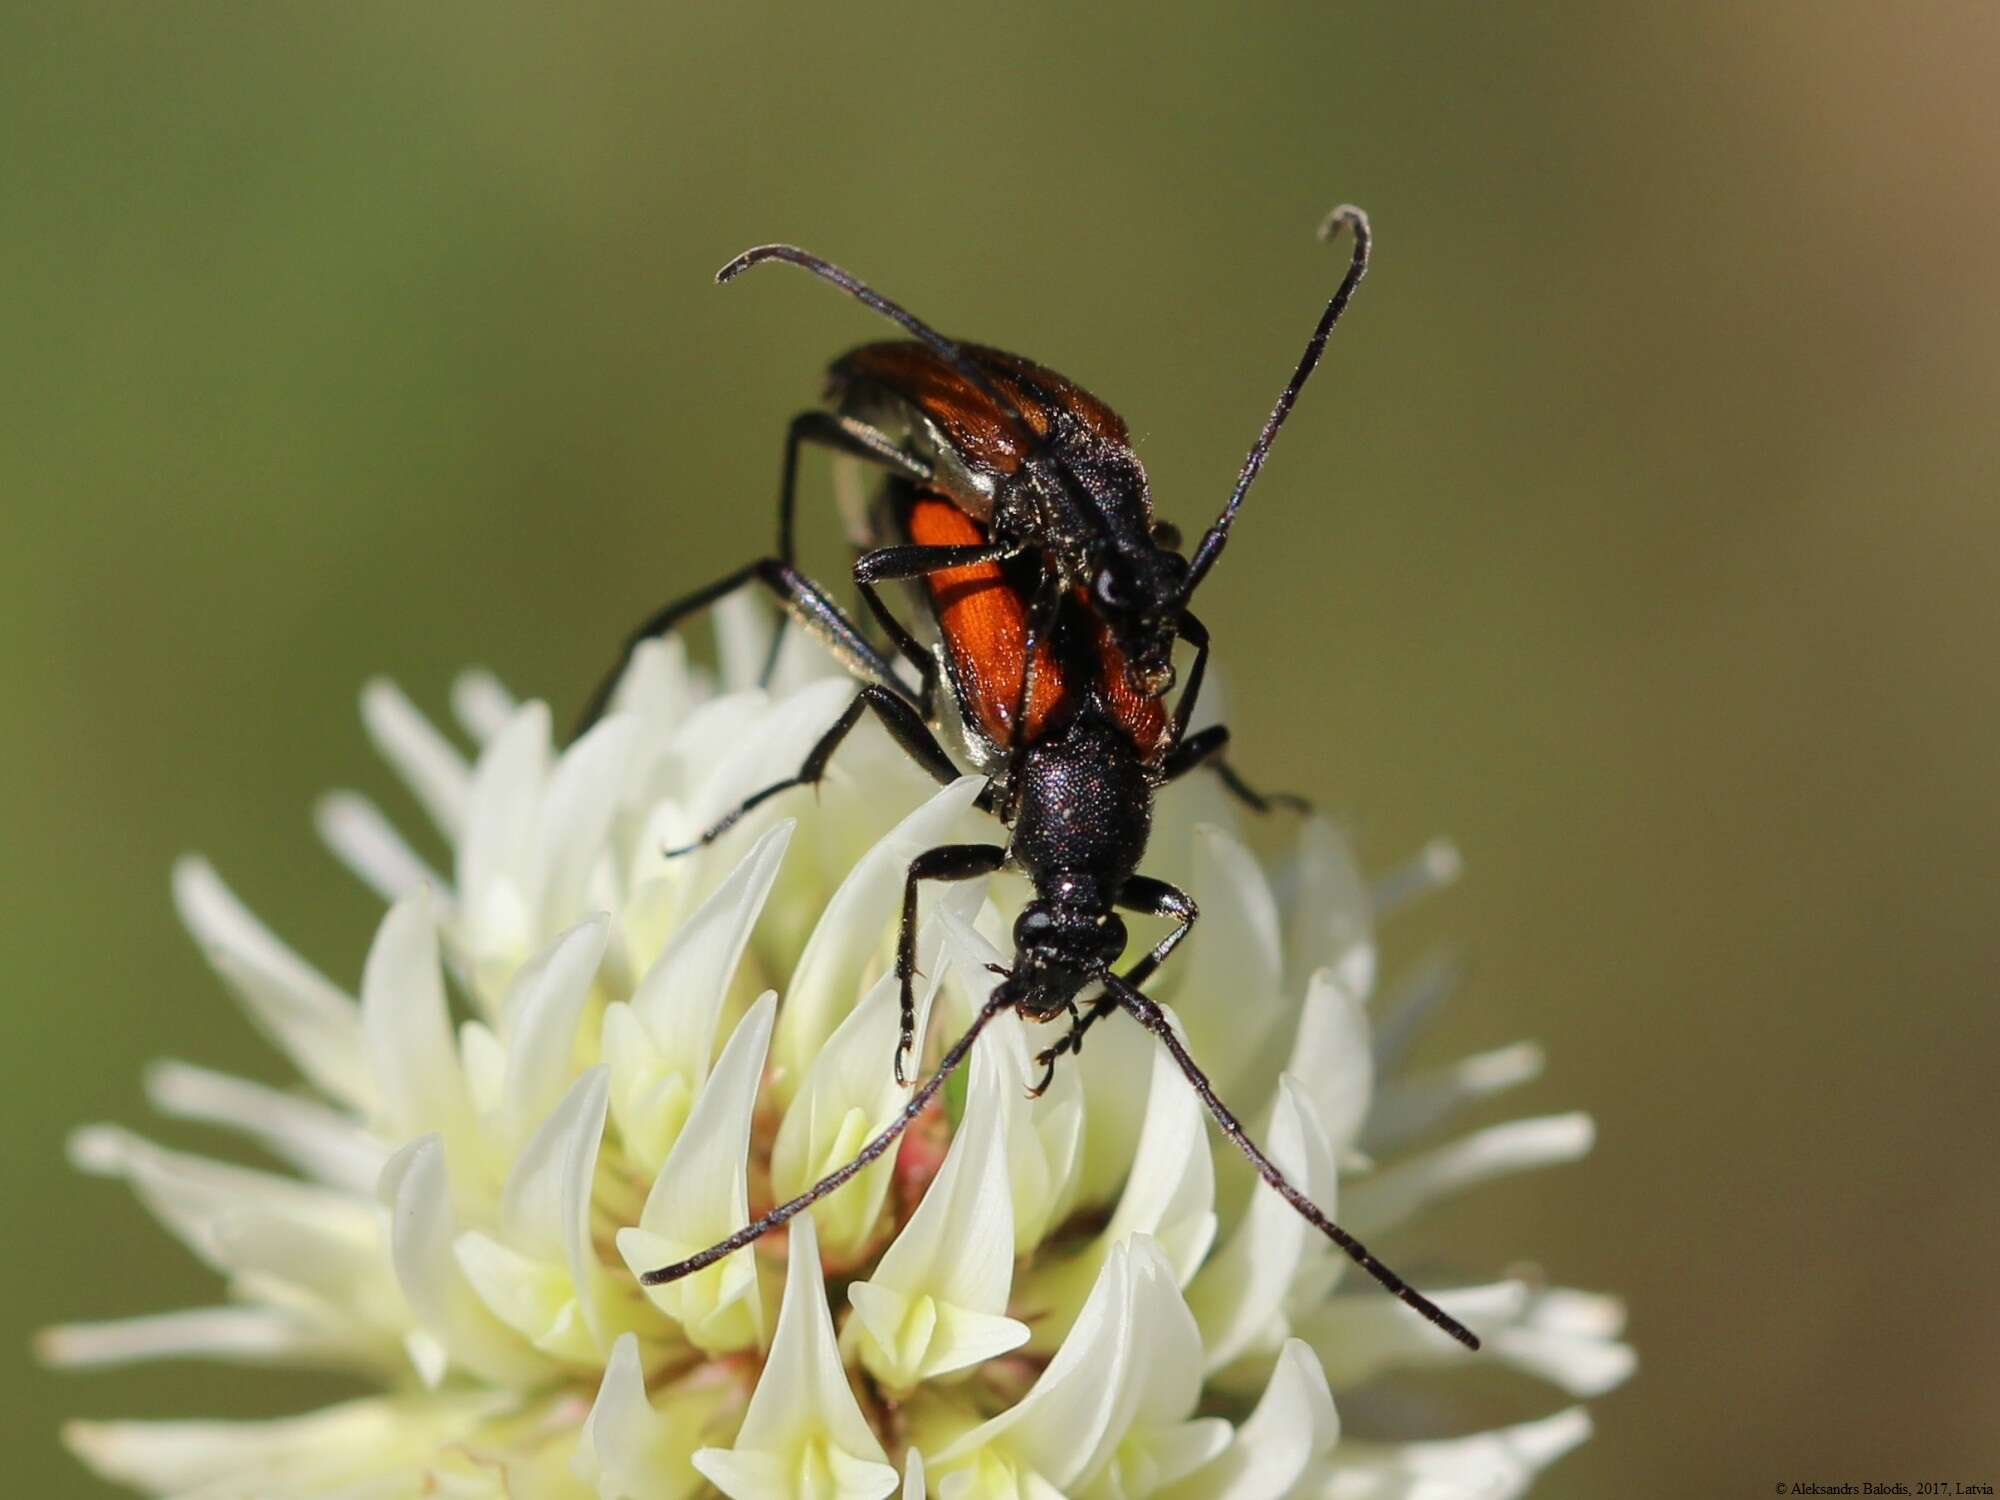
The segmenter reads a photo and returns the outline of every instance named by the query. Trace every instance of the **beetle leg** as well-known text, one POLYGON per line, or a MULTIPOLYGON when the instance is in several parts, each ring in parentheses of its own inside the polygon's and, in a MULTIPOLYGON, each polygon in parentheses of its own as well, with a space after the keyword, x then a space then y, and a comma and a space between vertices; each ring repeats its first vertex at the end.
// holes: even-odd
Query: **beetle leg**
POLYGON ((857 583, 870 584, 919 578, 938 571, 1002 560, 1017 554, 1021 549, 1013 543, 986 542, 962 545, 897 545, 878 548, 862 554, 854 564, 853 575, 857 583))
POLYGON ((1169 883, 1141 875, 1133 875, 1127 879, 1116 903, 1122 909, 1143 915, 1170 917, 1177 924, 1123 975, 1125 982, 1132 987, 1142 986, 1190 932, 1199 914, 1197 905, 1189 895, 1169 883))
POLYGON ((858 723, 864 711, 871 711, 910 756, 942 784, 950 784, 960 774, 919 714, 906 699, 873 682, 862 687, 857 696, 812 747, 797 773, 755 792, 702 833, 694 843, 667 851, 668 857, 679 857, 714 842, 753 809, 775 796, 797 787, 818 785, 839 745, 858 723))
POLYGON ((1175 707, 1171 743, 1177 747, 1183 741, 1204 680, 1210 649, 1210 637, 1206 627, 1192 612, 1183 610, 1177 622, 1177 633, 1180 639, 1191 645, 1195 652, 1185 685, 1175 707))
POLYGON ((905 1060, 915 1041, 915 1000, 913 982, 916 975, 916 947, 919 899, 918 888, 921 881, 962 881, 992 874, 1003 866, 1007 852, 998 845, 960 844, 937 847, 918 855, 908 867, 898 937, 896 972, 899 983, 901 1014, 900 1039, 893 1063, 897 1084, 906 1084, 905 1060))
POLYGON ((848 670, 861 679, 878 681, 916 706, 916 698, 895 673, 892 665, 838 606, 815 583, 780 558, 763 558, 748 564, 709 585, 667 605, 649 617, 628 636, 613 667, 589 698, 577 724, 578 736, 600 719, 639 645, 667 633, 688 618, 739 587, 755 582, 772 591, 789 616, 794 616, 825 643, 848 670))
POLYGON ((937 657, 921 643, 888 607, 873 584, 857 581, 857 589, 870 613, 889 638, 897 653, 915 669, 919 677, 917 696, 919 709, 927 722, 935 718, 939 667, 937 657))
POLYGON ((788 428, 779 495, 778 556, 788 564, 795 561, 794 520, 799 451, 804 444, 810 443, 900 472, 922 484, 931 481, 933 468, 908 453, 880 430, 851 416, 815 408, 795 415, 788 428))
POLYGON ((1306 799, 1290 793, 1260 793, 1247 784, 1220 755, 1232 737, 1226 725, 1212 725, 1178 744, 1167 756, 1162 771, 1163 778, 1169 782, 1204 765, 1213 770, 1225 786, 1235 797, 1259 813, 1268 813, 1275 806, 1283 806, 1299 812, 1310 812, 1310 804, 1306 799))
POLYGON ((1041 1076, 1028 1091, 1029 1098, 1039 1098, 1052 1082, 1057 1059, 1066 1054, 1080 1054, 1083 1037, 1090 1027, 1119 1008, 1118 1002, 1107 995, 1100 998, 1074 1020, 1070 1030, 1054 1044, 1037 1054, 1036 1061, 1043 1069, 1041 1076))
MULTIPOLYGON (((921 482, 929 482, 933 468, 909 454, 882 431, 849 415, 814 408, 796 415, 788 426, 781 477, 778 511, 777 557, 785 566, 795 565, 795 509, 800 449, 809 443, 888 468, 921 482)), ((783 639, 785 623, 782 619, 773 634, 759 681, 768 686, 783 639)))

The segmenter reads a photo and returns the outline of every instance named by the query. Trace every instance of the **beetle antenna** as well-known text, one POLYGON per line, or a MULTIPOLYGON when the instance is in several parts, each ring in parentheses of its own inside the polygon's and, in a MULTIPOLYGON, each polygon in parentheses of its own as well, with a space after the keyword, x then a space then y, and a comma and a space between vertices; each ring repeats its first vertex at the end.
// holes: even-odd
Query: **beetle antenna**
POLYGON ((718 284, 727 284, 748 269, 771 260, 794 264, 842 289, 873 310, 891 319, 947 361, 983 394, 1004 408, 1011 418, 1033 433, 1021 411, 964 353, 960 346, 902 307, 839 266, 798 247, 786 244, 766 244, 744 251, 721 268, 714 277, 718 284))
POLYGON ((1236 485, 1217 521, 1204 534, 1193 555, 1179 598, 1183 606, 1222 552, 1242 500, 1256 478, 1280 428, 1285 423, 1296 400, 1317 365, 1332 330, 1368 269, 1371 244, 1370 222, 1365 211, 1352 205, 1341 205, 1321 224, 1320 239, 1331 242, 1344 226, 1352 232, 1353 250, 1347 271, 1321 317, 1292 376, 1280 394, 1257 439, 1243 462, 1236 485))
POLYGON ((702 1269, 752 1243, 845 1184, 881 1156, 904 1133, 963 1062, 981 1031, 1002 1011, 1012 1008, 1013 1002, 997 989, 975 1016, 969 1027, 942 1057, 936 1070, 913 1092, 896 1118, 847 1162, 803 1192, 696 1255, 640 1275, 641 1285, 652 1286, 673 1282, 702 1269))
POLYGON ((1480 1349, 1479 1337, 1409 1284, 1346 1231, 1326 1216, 1262 1151, 1219 1097, 1158 1004, 1117 974, 1105 974, 1104 981, 1108 994, 1163 1044, 1224 1133, 1252 1164, 1264 1181, 1294 1209, 1391 1293, 1435 1326, 1471 1350, 1480 1349))

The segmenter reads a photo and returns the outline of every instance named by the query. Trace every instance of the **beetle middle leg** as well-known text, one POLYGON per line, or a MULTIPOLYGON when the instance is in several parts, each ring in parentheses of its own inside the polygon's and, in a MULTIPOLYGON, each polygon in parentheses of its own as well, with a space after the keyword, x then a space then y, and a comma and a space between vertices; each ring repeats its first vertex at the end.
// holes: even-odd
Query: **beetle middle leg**
POLYGON ((908 867, 898 937, 896 972, 899 982, 901 1014, 900 1037, 893 1065, 897 1084, 907 1083, 904 1062, 915 1041, 915 988, 919 887, 922 881, 960 881, 979 878, 997 872, 1005 862, 1007 851, 998 845, 976 844, 941 845, 918 855, 908 867))
POLYGON ((751 811, 769 799, 797 787, 818 785, 834 753, 865 712, 871 710, 900 746, 942 785, 949 785, 960 774, 914 705, 897 691, 877 683, 867 683, 810 750, 797 773, 756 791, 703 832, 693 843, 667 851, 668 858, 683 855, 714 842, 751 811))
POLYGON ((602 717, 616 688, 639 646, 674 629, 683 621, 737 589, 753 582, 768 588, 789 616, 796 618, 825 643, 848 670, 861 679, 879 681, 907 694, 891 663, 817 584, 779 557, 760 558, 661 608, 628 635, 615 665, 592 694, 580 716, 576 732, 579 736, 602 717))

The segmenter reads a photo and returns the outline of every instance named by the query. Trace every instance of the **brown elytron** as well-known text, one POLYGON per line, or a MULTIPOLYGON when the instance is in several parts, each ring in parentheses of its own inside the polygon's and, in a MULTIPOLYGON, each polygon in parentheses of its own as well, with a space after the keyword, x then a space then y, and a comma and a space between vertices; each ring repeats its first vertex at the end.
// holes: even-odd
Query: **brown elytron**
MULTIPOLYGON (((1065 417, 1098 437, 1123 446, 1130 441, 1126 422, 1104 402, 1058 373, 1015 354, 971 343, 957 345, 964 359, 1007 404, 1000 404, 970 380, 967 373, 921 341, 903 340, 872 343, 848 352, 829 368, 829 396, 837 400, 865 391, 874 400, 886 395, 904 403, 935 425, 957 452, 974 467, 999 476, 1015 475, 1065 417)), ((962 487, 951 496, 983 520, 990 512, 991 496, 962 487)))

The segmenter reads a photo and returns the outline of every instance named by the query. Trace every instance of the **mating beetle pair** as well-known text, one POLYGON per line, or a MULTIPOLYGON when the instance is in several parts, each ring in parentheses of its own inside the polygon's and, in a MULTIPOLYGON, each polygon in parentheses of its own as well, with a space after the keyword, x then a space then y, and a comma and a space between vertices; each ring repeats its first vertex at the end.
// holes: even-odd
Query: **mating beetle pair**
POLYGON ((984 1026, 1005 1009, 1044 1022, 1069 1014, 1072 1029, 1037 1059, 1049 1071, 1099 1020, 1122 1008, 1165 1045, 1219 1125, 1274 1191, 1400 1299, 1469 1348, 1478 1338, 1385 1266, 1291 1185, 1221 1101, 1159 1007, 1140 988, 1192 929, 1197 908, 1177 887, 1139 873, 1158 787, 1198 767, 1212 767, 1236 795, 1261 810, 1269 805, 1223 761, 1227 727, 1188 732, 1210 644, 1188 601, 1222 551, 1241 503, 1369 262, 1370 224, 1360 209, 1339 208, 1321 234, 1352 233, 1348 267, 1244 464, 1225 507, 1185 559, 1172 527, 1153 518, 1146 475, 1117 413, 1070 381, 1021 357, 951 340, 838 267, 789 245, 753 248, 717 273, 723 283, 763 261, 787 261, 831 282, 900 325, 912 338, 858 347, 830 368, 831 410, 806 411, 790 423, 781 477, 777 550, 662 609, 640 626, 584 714, 586 726, 602 712, 631 652, 742 585, 760 582, 862 682, 855 699, 813 746, 796 774, 755 793, 700 837, 707 844, 767 798, 818 781, 842 740, 869 711, 922 767, 945 784, 960 774, 938 737, 940 675, 945 676, 974 761, 990 777, 978 803, 1012 831, 1008 842, 946 845, 918 855, 907 871, 897 956, 904 1024, 893 1067, 900 1082, 915 1042, 913 986, 919 886, 1020 868, 1036 891, 1014 926, 1015 964, 898 1116, 847 1165, 704 1252, 641 1277, 648 1285, 677 1280, 751 1243, 841 1185, 890 1148, 963 1060, 984 1026), (794 563, 794 510, 800 449, 810 442, 887 470, 880 526, 892 539, 859 556, 852 575, 870 614, 919 679, 912 689, 864 631, 794 563), (882 600, 878 584, 916 580, 927 598, 939 648, 931 652, 882 600), (1118 910, 1170 918, 1176 925, 1126 971, 1113 969, 1128 940, 1118 910), (1176 642, 1194 650, 1186 684, 1169 714, 1176 642))

